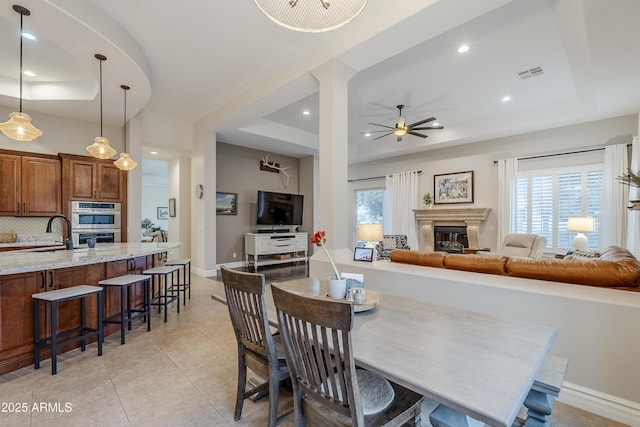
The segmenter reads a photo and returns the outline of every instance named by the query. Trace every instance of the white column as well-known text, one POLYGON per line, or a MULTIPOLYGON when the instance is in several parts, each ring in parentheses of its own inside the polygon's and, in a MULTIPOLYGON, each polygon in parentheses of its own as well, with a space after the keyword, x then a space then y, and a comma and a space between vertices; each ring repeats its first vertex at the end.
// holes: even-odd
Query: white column
POLYGON ((194 140, 191 163, 191 187, 189 192, 191 200, 191 249, 192 271, 201 276, 213 276, 216 272, 216 229, 215 206, 216 184, 216 137, 215 130, 202 125, 196 125, 194 132, 194 140), (205 193, 201 199, 195 198, 194 189, 197 184, 202 184, 205 193))
POLYGON ((312 73, 319 82, 319 200, 319 228, 327 233, 327 245, 329 249, 347 248, 349 241, 348 215, 345 214, 351 206, 347 206, 349 199, 347 191, 348 147, 348 80, 355 74, 354 70, 337 61, 331 61, 315 69, 312 73))

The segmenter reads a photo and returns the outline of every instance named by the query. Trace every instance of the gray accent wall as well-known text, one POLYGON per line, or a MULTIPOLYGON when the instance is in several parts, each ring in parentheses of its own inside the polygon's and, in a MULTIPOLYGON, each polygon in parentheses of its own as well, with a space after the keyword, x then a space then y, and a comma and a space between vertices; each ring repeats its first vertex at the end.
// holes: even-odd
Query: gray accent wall
MULTIPOLYGON (((308 194, 309 186, 304 184, 305 192, 301 191, 301 180, 300 159, 296 158, 232 145, 218 142, 216 147, 217 153, 216 170, 217 192, 238 193, 237 215, 216 215, 214 211, 205 213, 205 221, 216 220, 216 264, 244 262, 244 233, 256 232, 256 198, 257 190, 261 190, 297 194, 304 194, 304 206, 302 231, 308 231, 312 228, 306 223, 311 219, 313 204, 313 194, 308 194), (282 167, 288 167, 287 172, 291 176, 287 184, 286 177, 281 173, 270 172, 260 170, 260 161, 269 153, 269 162, 276 162, 282 167)), ((304 171, 302 181, 307 181, 308 171, 304 171)))

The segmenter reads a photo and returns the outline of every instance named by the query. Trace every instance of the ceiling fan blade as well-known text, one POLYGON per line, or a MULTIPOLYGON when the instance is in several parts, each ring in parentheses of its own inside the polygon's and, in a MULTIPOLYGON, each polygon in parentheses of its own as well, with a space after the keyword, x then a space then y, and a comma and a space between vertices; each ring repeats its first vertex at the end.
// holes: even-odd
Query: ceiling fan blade
POLYGON ((436 118, 435 117, 431 117, 414 123, 407 126, 410 128, 413 128, 414 126, 418 126, 422 124, 436 120, 436 118))
POLYGON ((393 134, 393 132, 389 132, 385 134, 373 139, 374 141, 380 139, 389 135, 393 134))
MULTIPOLYGON (((384 132, 390 132, 390 130, 386 130, 387 129, 383 130, 373 131, 365 132, 361 132, 361 134, 365 134, 369 133, 368 134, 384 132)), ((393 131, 392 129, 391 131, 393 131)))
POLYGON ((369 125, 373 125, 383 127, 390 129, 394 129, 395 131, 395 127, 393 127, 385 125, 373 123, 368 123, 369 125))
POLYGON ((430 127, 421 127, 411 128, 412 131, 419 130, 433 130, 444 129, 444 127, 442 126, 432 126, 430 127))
POLYGON ((409 131, 406 133, 415 136, 417 136, 423 138, 427 138, 428 136, 423 134, 411 131, 409 131))

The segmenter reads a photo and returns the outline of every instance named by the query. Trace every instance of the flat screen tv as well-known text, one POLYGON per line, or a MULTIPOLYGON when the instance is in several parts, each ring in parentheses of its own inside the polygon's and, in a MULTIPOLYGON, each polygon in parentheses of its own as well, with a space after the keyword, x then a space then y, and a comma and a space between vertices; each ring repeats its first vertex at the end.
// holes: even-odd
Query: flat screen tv
POLYGON ((257 225, 302 225, 303 205, 303 195, 257 190, 257 225))

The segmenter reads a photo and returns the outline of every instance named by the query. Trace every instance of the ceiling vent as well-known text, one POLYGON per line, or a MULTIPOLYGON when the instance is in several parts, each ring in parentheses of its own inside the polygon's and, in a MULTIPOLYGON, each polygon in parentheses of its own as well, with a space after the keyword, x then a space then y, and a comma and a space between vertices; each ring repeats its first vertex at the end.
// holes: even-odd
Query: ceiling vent
POLYGON ((523 80, 543 74, 543 70, 542 67, 538 66, 518 73, 518 76, 523 80))

